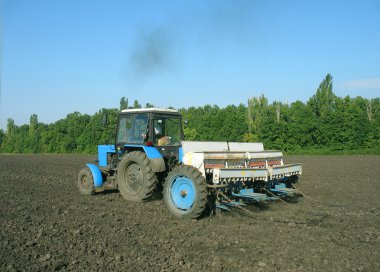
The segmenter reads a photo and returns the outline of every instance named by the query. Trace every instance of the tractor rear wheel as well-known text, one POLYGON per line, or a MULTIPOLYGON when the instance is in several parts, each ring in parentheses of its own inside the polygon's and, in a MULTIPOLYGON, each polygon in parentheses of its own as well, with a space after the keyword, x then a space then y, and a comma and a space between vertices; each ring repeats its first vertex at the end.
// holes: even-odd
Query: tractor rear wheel
POLYGON ((148 158, 145 153, 138 151, 127 153, 118 165, 117 178, 118 187, 121 195, 128 200, 137 202, 145 200, 151 196, 156 187, 157 183, 157 179, 155 174, 150 164, 150 160, 148 158))
POLYGON ((86 195, 92 195, 95 193, 94 180, 93 176, 89 168, 87 167, 85 168, 84 168, 79 172, 77 185, 81 194, 86 195))
POLYGON ((197 169, 191 166, 179 165, 170 172, 165 180, 163 192, 164 201, 169 212, 174 216, 180 219, 192 219, 197 218, 204 212, 207 202, 207 191, 205 179, 197 169))

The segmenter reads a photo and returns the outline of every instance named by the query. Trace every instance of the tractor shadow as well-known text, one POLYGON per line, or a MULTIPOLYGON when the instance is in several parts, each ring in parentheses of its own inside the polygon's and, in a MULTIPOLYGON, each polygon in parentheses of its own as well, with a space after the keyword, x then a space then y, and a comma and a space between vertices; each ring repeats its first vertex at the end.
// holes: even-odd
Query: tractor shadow
POLYGON ((109 190, 104 190, 106 191, 96 193, 96 194, 103 195, 118 194, 119 192, 119 190, 117 189, 107 189, 109 190))
POLYGON ((159 201, 163 200, 163 189, 161 188, 157 188, 149 198, 148 200, 147 198, 147 202, 159 201))

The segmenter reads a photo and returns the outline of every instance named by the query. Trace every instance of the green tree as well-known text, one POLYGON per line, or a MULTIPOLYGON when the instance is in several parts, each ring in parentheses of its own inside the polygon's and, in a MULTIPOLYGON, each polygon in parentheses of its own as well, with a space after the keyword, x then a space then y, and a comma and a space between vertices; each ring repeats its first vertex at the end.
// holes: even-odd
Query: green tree
POLYGON ((193 128, 185 127, 184 130, 184 135, 186 140, 191 141, 195 140, 196 139, 198 134, 196 130, 193 128))
POLYGON ((327 74, 325 78, 321 83, 318 88, 315 95, 313 95, 313 97, 309 99, 308 103, 312 108, 314 112, 317 116, 325 116, 334 110, 334 106, 336 97, 334 93, 333 92, 333 79, 331 75, 327 74))
POLYGON ((125 109, 128 109, 128 99, 127 99, 123 96, 120 100, 120 105, 119 110, 121 111, 125 109))
POLYGON ((28 146, 24 148, 23 152, 33 153, 37 153, 41 152, 40 143, 40 132, 38 128, 38 117, 36 114, 32 114, 30 117, 29 129, 28 146))
MULTIPOLYGON (((270 106, 264 96, 249 99, 248 106, 241 104, 237 106, 231 105, 221 108, 216 105, 205 105, 201 107, 191 107, 178 109, 184 119, 190 122, 184 127, 185 139, 190 140, 227 141, 242 141, 247 142, 262 141, 267 149, 277 149, 287 151, 303 151, 308 150, 316 152, 320 150, 333 151, 352 151, 363 150, 368 153, 380 154, 380 98, 367 99, 361 97, 351 98, 347 96, 343 98, 334 96, 332 88, 332 77, 326 77, 319 87, 316 94, 306 103, 297 101, 289 105, 274 101, 270 106)), ((17 126, 10 117, 7 121, 7 127, 5 131, 0 130, 0 138, 1 152, 28 153, 44 152, 51 153, 96 153, 98 144, 109 144, 114 142, 119 109, 102 109, 92 115, 82 114, 78 112, 71 113, 62 119, 50 124, 40 123, 36 114, 31 115, 29 124, 17 126), (108 117, 108 123, 103 122, 104 115, 108 117)), ((134 106, 141 107, 136 99, 134 106)), ((147 102, 146 106, 153 106, 147 102)), ((124 98, 124 103, 129 100, 124 98)))
POLYGON ((36 131, 38 124, 38 116, 36 114, 32 114, 30 117, 30 121, 29 128, 30 133, 34 133, 36 131))
POLYGON ((3 152, 5 152, 10 153, 14 151, 14 143, 15 145, 14 139, 17 133, 16 128, 17 128, 12 118, 8 118, 7 121, 7 127, 3 139, 1 148, 3 152))
POLYGON ((141 104, 139 104, 138 100, 135 100, 133 106, 133 108, 141 108, 141 104))
POLYGON ((3 129, 0 129, 0 152, 2 149, 2 144, 5 137, 5 134, 3 129))
MULTIPOLYGON (((267 98, 263 95, 262 95, 258 97, 252 97, 248 99, 248 108, 247 112, 248 126, 248 133, 255 135, 258 135, 260 133, 261 125, 262 122, 264 117, 265 112, 268 106, 268 102, 267 98)), ((252 137, 257 138, 257 136, 252 137)))
POLYGON ((258 136, 256 134, 248 133, 244 133, 242 137, 242 142, 257 142, 258 140, 258 136))

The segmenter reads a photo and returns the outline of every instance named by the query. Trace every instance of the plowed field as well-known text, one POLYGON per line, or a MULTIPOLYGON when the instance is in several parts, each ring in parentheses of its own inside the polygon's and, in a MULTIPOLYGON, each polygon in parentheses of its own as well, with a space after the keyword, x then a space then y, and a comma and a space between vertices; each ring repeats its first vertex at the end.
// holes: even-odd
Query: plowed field
POLYGON ((237 210, 193 221, 179 221, 172 218, 166 210, 159 194, 151 201, 139 204, 125 201, 117 192, 92 196, 79 195, 76 185, 77 174, 86 162, 92 161, 93 156, 63 155, 0 155, 0 271, 237 271, 380 271, 380 156, 301 156, 285 158, 287 163, 303 162, 304 172, 297 187, 306 195, 296 203, 277 202, 249 208, 252 213, 237 210))

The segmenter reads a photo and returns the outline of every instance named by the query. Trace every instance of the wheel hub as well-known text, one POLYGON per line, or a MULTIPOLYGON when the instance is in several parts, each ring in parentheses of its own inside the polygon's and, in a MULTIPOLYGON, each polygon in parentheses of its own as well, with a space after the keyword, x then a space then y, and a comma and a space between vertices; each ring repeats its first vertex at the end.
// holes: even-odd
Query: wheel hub
POLYGON ((187 196, 187 194, 188 194, 186 190, 182 190, 180 193, 181 197, 183 197, 183 198, 187 196))
POLYGON ((192 207, 195 201, 196 197, 196 191, 194 186, 192 180, 185 176, 180 176, 173 179, 170 189, 170 194, 172 202, 176 208, 187 211, 188 210, 192 207))
POLYGON ((129 188, 133 190, 131 191, 137 192, 141 189, 142 185, 142 172, 140 167, 136 164, 132 164, 128 166, 128 168, 126 172, 126 183, 129 188))

